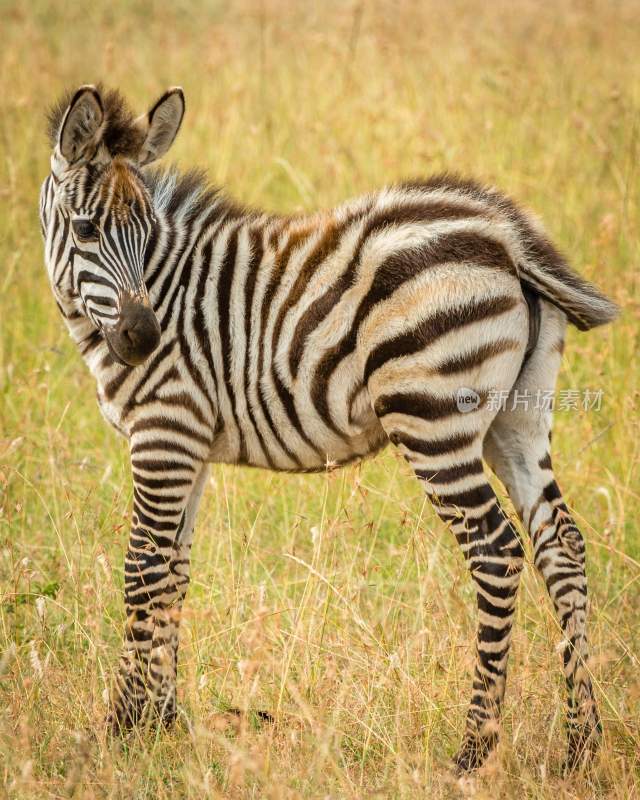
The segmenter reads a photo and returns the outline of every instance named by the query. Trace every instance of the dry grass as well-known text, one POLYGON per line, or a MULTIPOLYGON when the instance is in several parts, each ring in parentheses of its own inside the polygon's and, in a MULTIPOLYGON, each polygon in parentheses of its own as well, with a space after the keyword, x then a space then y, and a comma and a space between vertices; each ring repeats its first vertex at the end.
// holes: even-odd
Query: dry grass
POLYGON ((627 798, 639 796, 640 606, 638 299, 640 8, 635 2, 507 2, 294 3, 275 0, 227 5, 217 2, 5 3, 1 3, 3 88, 0 103, 0 783, 10 798, 390 797, 627 798), (241 200, 283 210, 327 205, 397 178, 451 169, 493 181, 537 210, 576 266, 622 303, 625 316, 612 328, 569 338, 562 387, 604 389, 602 411, 558 413, 554 445, 560 479, 587 537, 592 603, 593 668, 605 726, 604 747, 593 772, 565 781, 559 776, 564 747, 558 629, 539 578, 528 568, 519 605, 501 748, 482 775, 461 784, 452 779, 448 763, 461 734, 472 667, 473 594, 460 556, 430 511, 404 465, 391 451, 372 463, 323 476, 300 477, 216 467, 202 508, 184 629, 180 682, 182 721, 172 732, 144 733, 118 746, 103 736, 104 694, 117 653, 122 622, 122 560, 131 495, 124 445, 102 424, 89 377, 61 325, 45 278, 37 220, 37 193, 48 166, 42 111, 62 87, 99 79, 123 87, 142 109, 168 84, 185 86, 189 114, 173 155, 184 165, 203 164, 241 200), (231 705, 273 711, 278 723, 262 726, 253 715, 235 722, 223 713, 231 705))

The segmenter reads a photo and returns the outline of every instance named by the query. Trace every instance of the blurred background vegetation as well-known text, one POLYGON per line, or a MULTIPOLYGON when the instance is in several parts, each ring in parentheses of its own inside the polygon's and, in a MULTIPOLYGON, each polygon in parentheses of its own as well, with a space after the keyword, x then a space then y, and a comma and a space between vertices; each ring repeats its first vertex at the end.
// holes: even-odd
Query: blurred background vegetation
POLYGON ((14 798, 335 797, 447 797, 626 798, 639 796, 640 616, 638 273, 640 74, 640 5, 632 0, 569 0, 559 4, 525 0, 400 0, 396 2, 198 2, 194 0, 75 3, 0 0, 2 26, 0 119, 0 786, 14 798), (120 747, 103 737, 104 695, 117 655, 123 616, 120 592, 131 494, 126 447, 101 420, 90 379, 58 316, 44 270, 37 214, 39 185, 49 169, 44 112, 64 88, 99 80, 122 89, 142 113, 167 86, 181 84, 188 100, 186 122, 168 160, 207 168, 213 181, 244 202, 283 212, 327 206, 401 178, 452 170, 498 185, 538 213, 573 265, 623 305, 623 318, 611 328, 569 335, 560 388, 603 389, 602 410, 558 412, 554 436, 555 461, 562 485, 588 540, 593 668, 605 725, 604 750, 592 773, 562 780, 564 694, 557 645, 561 637, 539 578, 528 568, 519 606, 500 752, 477 778, 456 783, 448 769, 466 712, 473 656, 473 594, 459 553, 430 510, 404 464, 391 451, 364 465, 321 476, 287 476, 215 466, 201 512, 183 638, 179 694, 184 712, 175 731, 140 734, 120 747), (224 714, 230 705, 269 709, 278 719, 272 727, 224 714))

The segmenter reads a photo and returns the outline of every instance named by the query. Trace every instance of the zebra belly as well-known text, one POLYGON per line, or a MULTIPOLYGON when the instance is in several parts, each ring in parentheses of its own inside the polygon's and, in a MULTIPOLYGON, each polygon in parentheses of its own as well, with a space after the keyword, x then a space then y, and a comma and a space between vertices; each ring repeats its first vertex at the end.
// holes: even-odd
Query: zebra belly
POLYGON ((300 434, 285 416, 272 413, 273 428, 257 424, 255 416, 251 422, 246 416, 224 427, 216 436, 209 458, 210 462, 244 465, 293 472, 321 471, 334 468, 369 456, 377 452, 387 444, 388 438, 372 408, 367 392, 363 391, 355 399, 350 409, 345 409, 339 418, 345 423, 333 430, 324 424, 318 425, 317 415, 311 412, 309 397, 299 404, 298 419, 308 441, 302 441, 300 434), (310 409, 306 415, 304 409, 310 409))

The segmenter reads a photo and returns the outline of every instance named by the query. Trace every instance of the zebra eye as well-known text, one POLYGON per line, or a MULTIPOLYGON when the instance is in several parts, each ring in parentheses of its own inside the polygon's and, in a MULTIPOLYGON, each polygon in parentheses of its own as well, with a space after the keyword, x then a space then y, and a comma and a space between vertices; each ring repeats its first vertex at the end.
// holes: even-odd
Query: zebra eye
POLYGON ((98 229, 94 223, 87 219, 81 219, 77 220, 74 220, 72 224, 75 235, 82 241, 94 241, 98 239, 98 229))

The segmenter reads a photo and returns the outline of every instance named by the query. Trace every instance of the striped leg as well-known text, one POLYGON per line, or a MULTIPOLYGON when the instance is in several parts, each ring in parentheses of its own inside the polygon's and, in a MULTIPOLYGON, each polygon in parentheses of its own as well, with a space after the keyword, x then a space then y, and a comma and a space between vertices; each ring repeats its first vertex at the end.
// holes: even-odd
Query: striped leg
POLYGON ((131 449, 134 486, 134 505, 129 545, 125 561, 125 604, 127 616, 123 649, 108 722, 119 731, 137 724, 145 712, 156 712, 169 723, 175 715, 175 688, 177 653, 177 634, 180 609, 188 583, 188 556, 195 513, 206 473, 202 463, 186 455, 186 448, 163 450, 166 444, 147 439, 142 441, 133 436, 131 449))
POLYGON ((500 710, 505 690, 507 663, 516 598, 523 561, 523 547, 514 527, 503 512, 483 469, 483 439, 497 412, 488 401, 489 392, 512 388, 521 366, 528 336, 527 310, 518 284, 513 278, 475 266, 471 281, 467 270, 446 270, 421 292, 415 290, 385 318, 384 334, 399 329, 397 337, 375 341, 381 334, 373 331, 370 340, 363 339, 365 371, 375 412, 391 441, 396 443, 422 483, 439 516, 450 525, 464 555, 476 587, 478 612, 476 662, 471 700, 462 745, 454 761, 461 772, 479 767, 497 742, 500 710), (408 333, 406 319, 412 311, 412 298, 429 297, 429 317, 422 310, 408 333))
POLYGON ((456 767, 462 772, 478 768, 497 743, 500 711, 505 689, 507 663, 516 598, 523 561, 523 548, 515 528, 503 512, 484 471, 482 460, 482 441, 494 414, 484 406, 469 413, 459 413, 454 399, 447 400, 428 394, 392 393, 376 398, 375 408, 392 442, 397 444, 421 481, 440 518, 449 525, 463 553, 477 590, 478 622, 476 642, 476 660, 471 701, 461 748, 455 758, 456 767))
POLYGON ((170 723, 175 717, 177 712, 176 699, 177 663, 179 640, 179 627, 183 604, 190 580, 190 555, 196 517, 208 473, 208 465, 201 468, 191 491, 188 502, 180 522, 169 566, 172 579, 170 586, 171 595, 167 597, 165 606, 156 612, 154 618, 154 629, 149 667, 149 684, 152 689, 152 699, 157 716, 166 723, 170 723))
POLYGON ((462 745, 454 760, 460 772, 478 768, 497 742, 500 710, 505 690, 507 661, 517 592, 523 561, 523 549, 515 529, 503 512, 496 496, 485 476, 481 459, 481 437, 466 430, 436 438, 425 431, 423 436, 415 437, 415 424, 405 426, 402 419, 396 417, 390 429, 391 440, 398 444, 423 484, 441 519, 449 525, 463 553, 477 589, 478 621, 476 648, 477 654, 472 694, 462 745))
POLYGON ((507 402, 507 409, 498 414, 485 440, 485 457, 505 485, 524 524, 532 537, 535 564, 543 576, 562 630, 564 640, 563 663, 568 692, 568 768, 573 769, 589 758, 598 745, 601 728, 588 667, 587 614, 587 585, 585 571, 585 546, 583 538, 568 510, 554 476, 549 449, 552 414, 549 409, 535 408, 535 392, 539 389, 553 390, 560 361, 565 324, 564 315, 543 302, 542 333, 539 343, 518 380, 515 387, 523 398, 526 391, 532 399, 528 407, 507 402))

